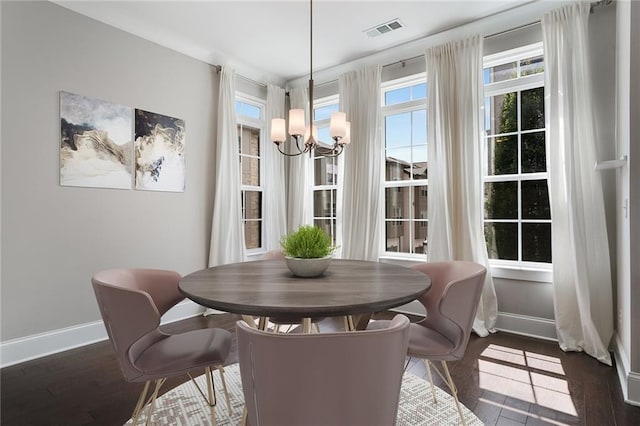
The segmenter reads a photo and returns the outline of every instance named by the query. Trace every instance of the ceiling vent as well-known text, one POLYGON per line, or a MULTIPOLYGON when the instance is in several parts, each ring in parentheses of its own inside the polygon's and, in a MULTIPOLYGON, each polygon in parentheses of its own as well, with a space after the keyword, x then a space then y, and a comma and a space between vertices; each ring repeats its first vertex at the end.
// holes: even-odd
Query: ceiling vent
POLYGON ((404 27, 404 25, 397 19, 381 24, 377 25, 373 27, 363 31, 370 37, 376 37, 404 27))

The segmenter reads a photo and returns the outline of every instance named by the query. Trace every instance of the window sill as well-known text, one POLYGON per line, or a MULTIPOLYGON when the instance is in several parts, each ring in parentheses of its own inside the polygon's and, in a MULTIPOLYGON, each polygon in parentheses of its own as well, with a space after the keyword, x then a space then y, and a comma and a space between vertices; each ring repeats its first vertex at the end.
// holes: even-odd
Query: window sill
MULTIPOLYGON (((515 266, 500 264, 497 265, 490 262, 490 269, 493 278, 504 279, 518 281, 524 281, 546 283, 551 283, 553 276, 551 267, 519 266, 515 266)), ((382 262, 393 263, 410 266, 426 261, 425 255, 403 255, 392 253, 384 253, 378 258, 382 262)))

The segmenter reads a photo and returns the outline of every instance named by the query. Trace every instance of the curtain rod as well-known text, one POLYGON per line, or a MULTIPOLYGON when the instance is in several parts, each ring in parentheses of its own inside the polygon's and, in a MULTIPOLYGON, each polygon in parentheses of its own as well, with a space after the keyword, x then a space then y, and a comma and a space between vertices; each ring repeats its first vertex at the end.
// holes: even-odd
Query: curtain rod
MULTIPOLYGON (((236 74, 236 77, 244 79, 244 80, 259 86, 262 87, 266 88, 267 84, 260 82, 240 74, 236 74)), ((220 73, 223 67, 222 65, 212 65, 212 67, 216 69, 217 73, 220 73)))

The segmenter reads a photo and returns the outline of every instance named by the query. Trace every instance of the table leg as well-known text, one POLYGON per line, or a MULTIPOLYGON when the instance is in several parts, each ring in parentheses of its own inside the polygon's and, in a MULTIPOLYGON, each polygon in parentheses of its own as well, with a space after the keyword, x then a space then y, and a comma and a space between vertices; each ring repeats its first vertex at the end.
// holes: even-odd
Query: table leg
POLYGON ((255 328, 256 328, 255 321, 254 317, 253 317, 249 315, 242 315, 242 318, 250 327, 255 328))
POLYGON ((261 317, 259 318, 258 329, 261 330, 266 330, 268 322, 268 317, 261 317))
POLYGON ((311 334, 311 318, 303 318, 302 325, 303 329, 303 333, 309 334, 310 332, 311 334))
POLYGON ((366 329, 370 319, 372 315, 367 313, 363 314, 361 314, 353 316, 354 330, 364 330, 366 329))

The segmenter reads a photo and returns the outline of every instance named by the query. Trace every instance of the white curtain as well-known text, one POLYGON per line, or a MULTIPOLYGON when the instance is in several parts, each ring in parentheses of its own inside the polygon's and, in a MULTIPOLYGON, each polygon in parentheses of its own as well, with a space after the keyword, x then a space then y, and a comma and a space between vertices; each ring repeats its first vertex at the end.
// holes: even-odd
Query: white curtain
POLYGON ((613 333, 612 288, 609 253, 601 179, 595 170, 596 148, 588 49, 588 21, 590 4, 586 2, 566 6, 546 14, 542 21, 545 65, 545 108, 550 198, 551 205, 554 299, 556 330, 562 350, 584 351, 605 364, 612 365, 607 348, 613 333))
MULTIPOLYGON (((288 220, 287 228, 289 232, 295 231, 300 225, 308 225, 312 223, 311 204, 311 180, 308 154, 305 154, 294 157, 289 157, 288 202, 287 220, 288 220)), ((305 122, 308 122, 309 113, 308 96, 307 89, 303 87, 298 87, 290 90, 290 107, 293 109, 305 109, 305 122)), ((295 152, 295 149, 289 152, 295 152)))
POLYGON ((347 120, 351 122, 351 143, 345 147, 343 173, 341 173, 343 191, 342 258, 349 259, 377 261, 379 254, 380 235, 382 218, 384 161, 382 141, 379 134, 379 121, 381 70, 380 66, 374 66, 344 74, 339 78, 339 89, 341 109, 347 114, 347 120))
POLYGON ((216 174, 214 202, 209 259, 209 267, 225 264, 244 261, 244 231, 241 214, 241 178, 238 153, 238 140, 235 107, 235 71, 227 67, 223 67, 220 78, 217 125, 217 131, 215 169, 216 174))
POLYGON ((263 145, 262 165, 266 178, 263 185, 265 195, 264 200, 265 209, 263 213, 265 232, 265 240, 264 245, 267 250, 278 249, 280 240, 287 231, 286 216, 285 162, 284 157, 270 141, 271 119, 284 117, 284 110, 285 94, 284 89, 270 84, 267 88, 267 95, 265 116, 266 122, 265 138, 269 141, 263 145))
POLYGON ((483 91, 483 38, 479 35, 467 39, 428 49, 426 53, 428 96, 428 254, 428 261, 469 260, 487 266, 487 275, 474 323, 474 331, 480 336, 485 336, 494 330, 497 314, 497 300, 488 261, 488 256, 484 236, 483 215, 482 152, 484 126, 483 113, 484 98, 483 91))

